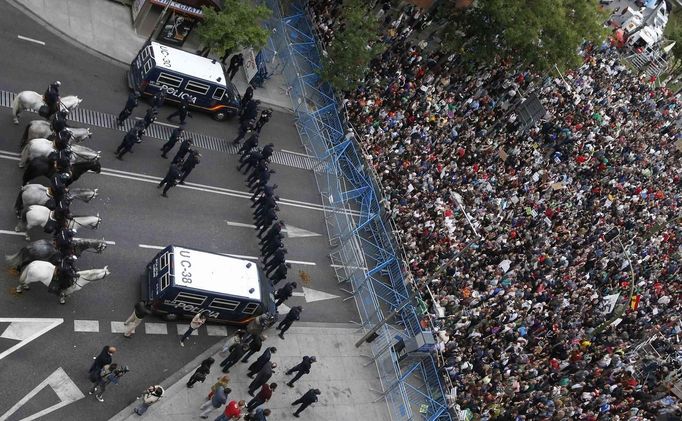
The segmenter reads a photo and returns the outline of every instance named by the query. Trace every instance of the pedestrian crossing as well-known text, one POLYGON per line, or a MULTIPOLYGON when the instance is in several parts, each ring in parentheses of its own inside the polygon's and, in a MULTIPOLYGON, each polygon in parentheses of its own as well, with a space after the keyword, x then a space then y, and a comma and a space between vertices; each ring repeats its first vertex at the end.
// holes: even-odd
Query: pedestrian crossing
MULTIPOLYGON (((88 125, 126 132, 134 126, 135 119, 130 118, 120 126, 116 125, 116 115, 96 111, 78 107, 70 112, 69 120, 88 125)), ((331 173, 333 169, 329 163, 307 155, 281 151, 275 151, 270 159, 272 163, 300 169, 331 173)), ((226 139, 187 131, 188 136, 194 140, 194 145, 200 148, 236 155, 239 148, 226 139)), ((154 123, 147 130, 145 136, 165 141, 169 138, 174 126, 154 123)), ((12 91, 0 90, 0 106, 10 108, 15 95, 12 91)))
MULTIPOLYGON (((121 334, 125 332, 127 328, 122 321, 107 321, 101 322, 98 320, 81 320, 77 319, 73 321, 73 328, 74 332, 87 333, 108 333, 121 334)), ((143 322, 136 328, 136 335, 142 334, 151 335, 165 335, 172 334, 183 335, 187 329, 189 325, 185 323, 143 322)), ((228 331, 227 326, 219 325, 204 325, 199 329, 192 332, 192 336, 201 336, 224 337, 228 336, 228 331)))

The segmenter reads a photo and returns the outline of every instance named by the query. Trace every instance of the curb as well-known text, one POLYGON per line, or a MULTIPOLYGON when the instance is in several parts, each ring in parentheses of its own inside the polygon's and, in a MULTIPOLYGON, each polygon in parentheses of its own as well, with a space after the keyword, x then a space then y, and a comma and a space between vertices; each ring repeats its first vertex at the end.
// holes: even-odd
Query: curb
MULTIPOLYGON (((93 48, 73 38, 35 13, 31 9, 15 0, 7 0, 8 4, 14 7, 35 21, 40 25, 49 31, 58 36, 65 41, 96 56, 117 66, 125 68, 129 68, 129 64, 107 54, 93 48)), ((120 1, 116 1, 117 3, 121 3, 120 1)))
MULTIPOLYGON (((203 360, 218 353, 222 348, 224 342, 228 336, 206 350, 169 377, 163 380, 160 384, 165 390, 169 390, 171 386, 177 383, 182 378, 197 368, 203 360)), ((133 414, 133 409, 139 405, 139 401, 136 399, 129 405, 108 420, 111 421, 118 421, 125 420, 133 414)), ((172 398, 172 395, 168 395, 164 394, 164 398, 172 398)))

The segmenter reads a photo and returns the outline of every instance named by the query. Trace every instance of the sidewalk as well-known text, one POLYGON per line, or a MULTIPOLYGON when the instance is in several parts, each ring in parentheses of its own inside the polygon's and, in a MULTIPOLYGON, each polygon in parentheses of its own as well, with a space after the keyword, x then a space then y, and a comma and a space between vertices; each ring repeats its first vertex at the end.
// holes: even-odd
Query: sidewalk
MULTIPOLYGON (((272 409, 271 420, 295 420, 292 414, 295 407, 290 404, 311 388, 318 388, 322 392, 318 402, 301 413, 300 420, 346 421, 355 419, 379 421, 390 420, 385 399, 372 403, 380 397, 370 390, 381 390, 375 365, 363 366, 371 361, 362 355, 362 349, 355 348, 354 343, 363 335, 356 333, 356 328, 316 323, 298 323, 285 334, 286 339, 281 341, 273 327, 268 330, 264 347, 274 346, 278 349, 271 359, 279 365, 269 383, 275 382, 279 385, 270 402, 262 407, 272 409), (309 374, 305 375, 291 389, 285 384, 292 376, 285 376, 286 370, 300 362, 303 355, 310 355, 318 357, 309 374)), ((175 421, 200 420, 198 408, 204 401, 213 382, 221 375, 219 363, 224 357, 218 354, 222 347, 222 342, 210 349, 162 383, 165 393, 161 401, 149 408, 143 418, 151 420, 175 421), (185 383, 201 361, 212 354, 216 361, 205 383, 198 383, 191 389, 186 387, 185 383)), ((250 357, 249 363, 238 363, 230 371, 232 393, 228 396, 229 400, 251 399, 247 392, 250 380, 246 375, 246 369, 260 354, 250 357)), ((130 421, 143 419, 132 412, 140 401, 136 401, 108 421, 130 421)), ((217 410, 207 418, 212 421, 221 413, 217 410)))
MULTIPOLYGON (((133 27, 130 7, 111 0, 14 0, 26 12, 44 26, 48 25, 63 37, 86 49, 93 50, 124 66, 128 66, 146 41, 146 37, 139 36, 133 27)), ((291 101, 286 92, 286 84, 282 75, 274 75, 264 83, 264 87, 254 90, 254 98, 261 100, 263 104, 288 112, 292 111, 291 101)), ((232 81, 242 95, 248 84, 244 72, 240 70, 232 81)))

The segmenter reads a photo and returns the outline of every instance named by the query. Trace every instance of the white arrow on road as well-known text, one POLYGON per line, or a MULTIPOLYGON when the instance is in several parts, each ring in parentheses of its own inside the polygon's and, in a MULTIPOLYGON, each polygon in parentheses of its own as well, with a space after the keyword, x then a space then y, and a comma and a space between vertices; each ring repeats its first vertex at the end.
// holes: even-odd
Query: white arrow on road
MULTIPOLYGON (((311 237, 322 236, 320 234, 287 224, 285 228, 281 230, 286 233, 288 238, 307 237, 311 237)), ((252 224, 242 223, 238 222, 226 221, 227 225, 230 226, 249 228, 255 229, 256 227, 252 224)))
POLYGON ((43 389, 47 386, 50 386, 60 400, 60 402, 22 419, 19 421, 29 421, 37 419, 45 415, 71 403, 84 398, 84 395, 62 368, 60 367, 26 395, 4 414, 0 416, 0 421, 5 421, 25 404, 35 396, 43 389))
POLYGON ((303 292, 293 292, 292 295, 295 296, 301 296, 305 298, 306 302, 312 302, 326 300, 330 299, 339 298, 338 296, 321 291, 317 290, 311 288, 303 287, 303 292))
POLYGON ((64 322, 62 318, 0 318, 0 323, 11 323, 3 332, 0 338, 15 340, 21 341, 0 354, 0 360, 34 340, 64 322))

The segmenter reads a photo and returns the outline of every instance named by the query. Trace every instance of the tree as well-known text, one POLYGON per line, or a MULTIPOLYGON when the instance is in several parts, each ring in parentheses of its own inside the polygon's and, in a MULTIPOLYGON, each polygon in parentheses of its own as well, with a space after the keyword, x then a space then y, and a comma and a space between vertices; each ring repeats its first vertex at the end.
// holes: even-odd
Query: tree
POLYGON ((669 73, 672 75, 676 75, 682 66, 682 11, 678 9, 672 11, 669 15, 669 19, 664 32, 665 37, 669 40, 675 43, 670 51, 673 57, 669 62, 673 65, 669 68, 669 73))
POLYGON ((457 0, 447 0, 441 9, 439 14, 446 17, 448 24, 441 30, 445 49, 461 53, 466 57, 477 62, 495 63, 500 57, 514 57, 521 62, 533 66, 539 70, 548 70, 556 64, 560 69, 580 65, 580 58, 576 53, 579 45, 585 40, 601 43, 608 35, 608 30, 604 25, 607 16, 599 7, 596 0, 478 0, 468 7, 461 7, 464 2, 457 0))
POLYGON ((363 80, 370 60, 383 50, 383 43, 377 41, 379 32, 378 23, 361 0, 351 0, 344 3, 341 18, 343 22, 343 26, 336 34, 327 51, 327 56, 322 59, 322 69, 320 73, 322 79, 329 82, 336 89, 342 91, 349 91, 356 88, 363 80))
POLYGON ((261 23, 270 16, 272 11, 264 5, 253 6, 251 2, 238 0, 225 0, 223 9, 218 12, 212 8, 202 7, 204 20, 197 29, 198 36, 205 47, 204 51, 207 55, 210 49, 232 52, 238 48, 246 48, 250 47, 258 50, 265 46, 270 33, 261 23))

